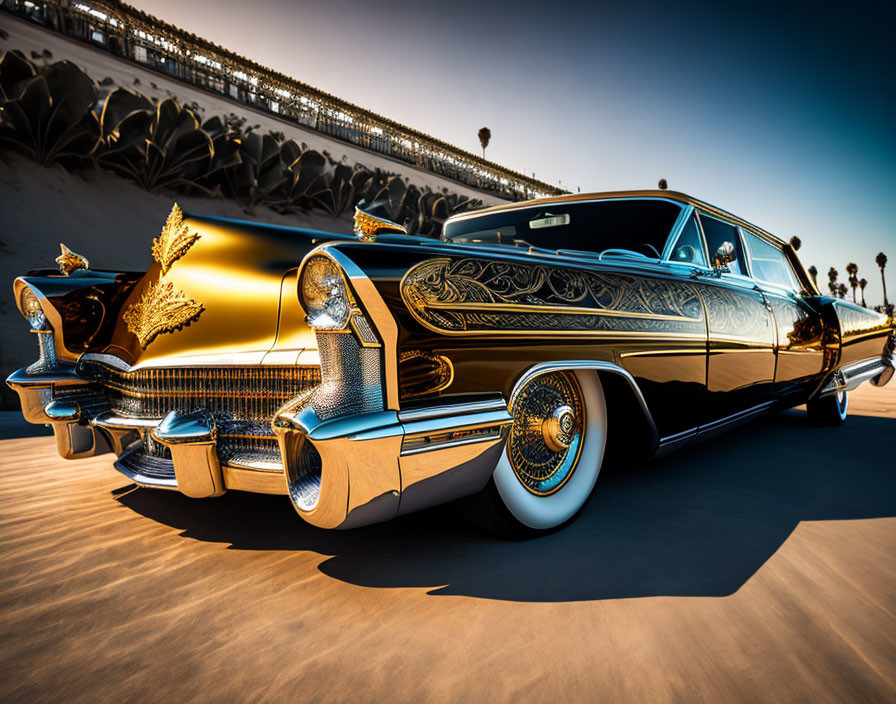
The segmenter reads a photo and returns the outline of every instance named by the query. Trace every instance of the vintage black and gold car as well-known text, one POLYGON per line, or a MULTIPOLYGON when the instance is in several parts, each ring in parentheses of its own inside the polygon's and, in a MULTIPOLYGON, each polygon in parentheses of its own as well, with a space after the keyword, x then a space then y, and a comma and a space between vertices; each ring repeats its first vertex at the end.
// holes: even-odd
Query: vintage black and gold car
POLYGON ((883 386, 894 373, 894 322, 886 316, 821 294, 788 244, 752 224, 691 197, 668 190, 567 196, 494 207, 450 218, 439 241, 406 235, 401 226, 376 216, 376 207, 357 211, 355 235, 340 235, 183 214, 176 205, 152 247, 155 262, 146 274, 91 270, 85 258, 63 248, 58 271, 35 271, 14 281, 14 298, 39 342, 39 360, 9 376, 28 422, 52 424, 60 456, 75 459, 113 451, 116 468, 137 484, 205 498, 236 490, 289 495, 298 514, 316 526, 348 529, 464 497, 470 510, 505 534, 529 535, 556 528, 575 517, 593 490, 607 449, 637 459, 660 455, 770 411, 806 403, 811 420, 836 426, 847 417, 847 392, 866 379, 883 386))

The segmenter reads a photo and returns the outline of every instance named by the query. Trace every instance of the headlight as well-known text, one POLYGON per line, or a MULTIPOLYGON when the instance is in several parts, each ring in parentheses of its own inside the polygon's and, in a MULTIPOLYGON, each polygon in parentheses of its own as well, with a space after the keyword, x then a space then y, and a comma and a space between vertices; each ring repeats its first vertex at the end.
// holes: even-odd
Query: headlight
POLYGON ((306 320, 310 326, 317 329, 334 330, 344 329, 348 322, 351 311, 350 295, 340 269, 329 259, 323 256, 315 256, 306 263, 302 276, 301 287, 301 299, 307 315, 306 320))
POLYGON ((23 314, 31 326, 35 330, 39 330, 43 329, 46 323, 46 317, 40 305, 38 297, 31 289, 26 286, 22 290, 20 294, 20 308, 23 314))

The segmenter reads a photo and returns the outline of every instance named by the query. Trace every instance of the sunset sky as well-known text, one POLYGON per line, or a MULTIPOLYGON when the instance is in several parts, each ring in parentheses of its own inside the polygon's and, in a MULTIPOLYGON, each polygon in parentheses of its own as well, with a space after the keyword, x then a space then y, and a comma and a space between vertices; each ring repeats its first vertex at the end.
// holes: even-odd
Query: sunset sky
POLYGON ((642 3, 504 2, 426 2, 339 0, 312 3, 281 0, 131 0, 137 7, 281 72, 470 151, 479 152, 477 129, 488 125, 493 135, 487 158, 571 190, 594 191, 654 187, 662 176, 672 188, 695 195, 785 237, 801 236, 803 263, 818 267, 823 288, 828 267, 835 266, 846 281, 845 265, 853 259, 869 282, 865 297, 871 305, 881 302, 880 276, 873 257, 883 249, 890 257, 890 299, 896 298, 896 61, 892 51, 893 3, 818 2, 809 4, 743 3, 722 10, 713 3, 642 3))

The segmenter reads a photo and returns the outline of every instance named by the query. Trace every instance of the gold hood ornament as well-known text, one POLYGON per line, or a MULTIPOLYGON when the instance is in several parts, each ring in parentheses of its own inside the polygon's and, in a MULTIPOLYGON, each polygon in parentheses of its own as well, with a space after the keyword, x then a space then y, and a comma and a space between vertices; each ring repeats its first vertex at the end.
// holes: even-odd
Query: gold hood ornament
POLYGON ((191 232, 187 225, 183 222, 183 213, 179 205, 175 203, 165 223, 159 236, 153 240, 152 253, 154 258, 160 265, 162 275, 166 274, 176 260, 183 256, 200 237, 199 233, 191 232))
POLYGON ((384 218, 369 213, 356 206, 354 216, 354 234, 358 236, 362 241, 374 241, 377 236, 384 233, 408 234, 407 230, 404 226, 384 218))
POLYGON ((84 270, 88 268, 89 264, 87 258, 70 250, 65 244, 60 243, 61 253, 55 260, 58 265, 60 272, 67 277, 77 270, 84 270))
POLYGON ((197 320, 204 310, 204 306, 186 295, 183 291, 178 290, 171 282, 162 280, 157 283, 150 283, 139 300, 131 304, 122 316, 129 330, 137 336, 142 348, 146 348, 159 334, 176 331, 197 320))

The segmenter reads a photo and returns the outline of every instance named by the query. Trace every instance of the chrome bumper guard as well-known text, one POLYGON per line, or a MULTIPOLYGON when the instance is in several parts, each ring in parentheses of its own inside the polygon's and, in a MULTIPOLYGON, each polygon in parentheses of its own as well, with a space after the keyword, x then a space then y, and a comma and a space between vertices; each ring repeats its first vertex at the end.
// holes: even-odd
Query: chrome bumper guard
POLYGON ((448 405, 399 413, 389 410, 322 421, 309 406, 294 410, 281 410, 273 424, 283 459, 289 494, 298 513, 308 522, 322 528, 350 528, 387 520, 393 517, 475 493, 485 486, 503 452, 507 429, 512 420, 504 400, 499 398, 465 404, 448 405))
POLYGON ((72 365, 61 366, 31 375, 25 367, 8 376, 7 383, 19 395, 25 420, 30 423, 52 425, 59 455, 66 459, 79 459, 114 452, 118 457, 114 467, 138 484, 152 488, 175 489, 188 496, 196 498, 219 496, 228 488, 241 489, 265 493, 284 493, 281 467, 222 466, 217 454, 217 430, 214 416, 204 411, 186 414, 173 411, 161 420, 122 417, 111 411, 105 395, 92 380, 79 376, 72 365), (157 445, 166 448, 167 452, 144 452, 157 445))

